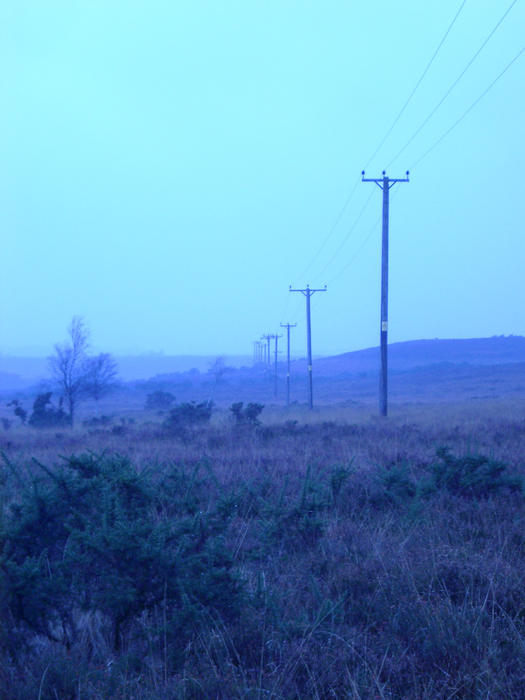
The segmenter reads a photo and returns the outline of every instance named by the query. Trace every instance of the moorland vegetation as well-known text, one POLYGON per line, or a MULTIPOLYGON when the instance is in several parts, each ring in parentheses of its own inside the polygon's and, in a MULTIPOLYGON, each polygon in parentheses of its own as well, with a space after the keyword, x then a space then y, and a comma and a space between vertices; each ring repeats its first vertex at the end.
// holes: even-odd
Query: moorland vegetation
POLYGON ((311 413, 238 403, 219 411, 209 402, 182 404, 157 396, 165 408, 122 417, 101 416, 73 429, 67 424, 41 427, 21 420, 0 433, 2 460, 0 468, 0 687, 6 699, 199 698, 449 698, 522 697, 525 672, 525 500, 524 496, 525 402, 396 406, 387 421, 372 417, 368 406, 330 407, 311 413))

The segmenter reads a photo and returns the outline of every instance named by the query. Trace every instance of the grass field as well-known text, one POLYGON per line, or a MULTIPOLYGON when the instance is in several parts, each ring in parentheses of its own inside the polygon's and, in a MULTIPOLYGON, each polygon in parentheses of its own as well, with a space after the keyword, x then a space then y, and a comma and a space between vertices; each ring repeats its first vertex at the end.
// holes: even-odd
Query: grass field
POLYGON ((161 415, 136 410, 108 425, 52 430, 12 427, 1 435, 2 554, 0 561, 2 623, 0 685, 4 698, 343 698, 517 698, 525 696, 525 503, 524 499, 525 401, 516 400, 394 404, 387 420, 375 417, 375 404, 329 405, 311 413, 302 408, 266 407, 260 425, 234 424, 227 410, 217 410, 209 424, 166 429, 161 415))

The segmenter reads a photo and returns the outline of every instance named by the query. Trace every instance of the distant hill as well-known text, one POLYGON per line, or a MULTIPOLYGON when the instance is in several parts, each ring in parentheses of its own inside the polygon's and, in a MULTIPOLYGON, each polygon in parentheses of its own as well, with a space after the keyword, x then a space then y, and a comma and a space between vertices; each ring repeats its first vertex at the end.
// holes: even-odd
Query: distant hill
MULTIPOLYGON (((432 368, 439 372, 439 367, 465 365, 472 367, 511 365, 525 362, 525 337, 512 335, 472 339, 445 339, 419 340, 400 342, 389 345, 389 372, 393 374, 423 368, 432 368)), ((192 386, 209 384, 210 378, 206 373, 218 355, 198 356, 174 356, 152 353, 135 356, 116 356, 120 377, 126 382, 154 378, 159 381, 190 382, 192 386), (200 380, 194 375, 201 373, 200 380)), ((375 347, 333 356, 314 359, 314 377, 328 379, 345 376, 357 378, 363 375, 373 375, 379 371, 379 348, 375 347)), ((0 356, 0 393, 25 389, 37 385, 41 380, 50 377, 47 358, 0 356)), ((236 368, 226 373, 227 384, 247 383, 247 387, 252 386, 261 371, 261 365, 253 368, 251 356, 223 356, 226 366, 236 368)), ((300 359, 292 363, 292 375, 298 376, 306 373, 306 360, 300 359)), ((279 375, 284 373, 284 363, 279 361, 279 375)))
MULTIPOLYGON (((389 345, 389 371, 400 371, 444 363, 476 365, 495 365, 525 362, 525 337, 512 335, 472 339, 447 339, 417 340, 394 343, 389 345)), ((349 374, 354 375, 364 372, 377 371, 379 367, 379 348, 375 347, 314 360, 316 376, 331 376, 349 374)), ((306 360, 299 360, 294 363, 294 369, 297 373, 306 371, 306 360)))

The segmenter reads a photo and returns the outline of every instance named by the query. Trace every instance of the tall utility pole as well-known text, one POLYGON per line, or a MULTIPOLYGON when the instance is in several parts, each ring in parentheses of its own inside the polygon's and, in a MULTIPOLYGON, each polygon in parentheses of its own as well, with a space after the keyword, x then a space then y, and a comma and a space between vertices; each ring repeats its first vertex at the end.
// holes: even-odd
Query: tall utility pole
POLYGON ((306 289, 292 289, 291 284, 288 291, 293 292, 301 292, 306 298, 307 335, 307 376, 308 396, 309 408, 313 410, 313 395, 312 372, 312 361, 311 338, 310 297, 317 292, 323 292, 327 291, 327 287, 320 289, 310 289, 308 284, 306 289))
POLYGON ((274 349, 274 397, 277 398, 278 388, 278 375, 277 368, 278 346, 278 339, 283 336, 276 334, 273 336, 275 340, 274 349))
POLYGON ((287 329, 287 363, 286 386, 286 405, 289 406, 290 404, 290 330, 292 327, 296 327, 297 324, 286 323, 286 324, 281 323, 280 326, 287 329))
POLYGON ((388 356, 387 346, 388 324, 388 263, 389 241, 389 189, 398 182, 409 182, 409 171, 406 171, 406 177, 396 179, 387 177, 385 171, 382 172, 382 178, 365 178, 365 171, 362 171, 362 182, 372 182, 379 186, 383 192, 382 231, 382 252, 381 275, 381 297, 380 340, 381 365, 380 384, 380 415, 386 417, 388 410, 388 356))

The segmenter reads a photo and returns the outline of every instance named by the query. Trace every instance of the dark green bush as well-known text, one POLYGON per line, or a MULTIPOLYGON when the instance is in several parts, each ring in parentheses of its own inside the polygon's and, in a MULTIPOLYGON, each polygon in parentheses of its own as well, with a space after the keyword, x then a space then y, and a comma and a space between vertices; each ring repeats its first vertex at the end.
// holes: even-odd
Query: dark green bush
POLYGON ((240 585, 231 572, 232 563, 223 543, 223 534, 228 521, 212 512, 207 513, 188 505, 192 478, 181 479, 177 488, 156 489, 147 474, 139 476, 127 459, 119 457, 108 458, 85 455, 68 459, 61 468, 50 469, 40 464, 43 476, 34 480, 18 503, 13 504, 0 534, 0 603, 2 618, 9 613, 23 634, 39 634, 70 647, 78 637, 76 622, 79 611, 99 613, 108 624, 114 647, 118 650, 123 635, 140 615, 162 604, 172 629, 176 629, 180 644, 189 633, 192 622, 201 611, 211 607, 231 616, 236 614, 241 594, 240 585))
POLYGON ((27 411, 23 408, 18 400, 15 399, 7 403, 7 406, 13 406, 13 411, 14 415, 18 417, 21 420, 22 424, 25 424, 27 417, 27 411))
POLYGON ((29 424, 34 427, 41 428, 62 426, 71 424, 70 418, 65 412, 62 407, 62 399, 60 399, 58 407, 54 407, 51 403, 52 392, 46 392, 38 395, 34 402, 32 414, 29 419, 29 424))
POLYGON ((231 405, 230 410, 234 417, 237 425, 258 425, 259 423, 258 417, 264 408, 264 404, 253 403, 249 403, 244 407, 243 402, 236 402, 231 405))
POLYGON ((208 423, 211 417, 214 404, 210 400, 197 403, 193 401, 189 403, 182 403, 175 406, 170 412, 163 425, 167 430, 176 431, 182 428, 202 425, 208 423))
POLYGON ((440 461, 431 465, 432 485, 435 489, 444 489, 454 494, 475 497, 482 497, 506 489, 514 492, 523 490, 521 480, 505 474, 507 468, 504 463, 479 455, 469 455, 458 457, 451 455, 449 449, 444 446, 435 451, 440 461))

